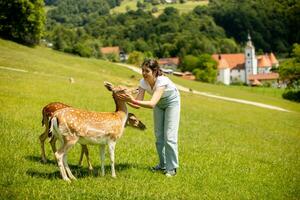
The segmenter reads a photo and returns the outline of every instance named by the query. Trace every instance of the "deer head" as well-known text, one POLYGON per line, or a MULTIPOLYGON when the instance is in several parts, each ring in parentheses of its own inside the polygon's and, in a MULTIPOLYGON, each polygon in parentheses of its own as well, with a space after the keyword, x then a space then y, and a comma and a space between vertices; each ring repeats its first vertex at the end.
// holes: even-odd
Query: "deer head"
POLYGON ((141 130, 145 130, 146 128, 146 126, 132 113, 128 113, 128 116, 126 125, 129 125, 133 127, 137 128, 141 130))
POLYGON ((104 85, 108 90, 113 92, 114 93, 124 92, 130 94, 136 94, 138 92, 138 88, 136 87, 131 87, 131 88, 123 86, 115 86, 111 83, 106 81, 104 81, 104 85))

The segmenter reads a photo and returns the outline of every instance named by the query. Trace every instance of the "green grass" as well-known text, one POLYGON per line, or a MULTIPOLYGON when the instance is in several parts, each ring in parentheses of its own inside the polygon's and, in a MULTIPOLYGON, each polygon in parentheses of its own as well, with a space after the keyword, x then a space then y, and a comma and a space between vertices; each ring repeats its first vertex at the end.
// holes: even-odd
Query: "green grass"
MULTIPOLYGON (((48 164, 41 164, 40 159, 40 149, 38 137, 43 131, 41 124, 41 108, 49 102, 60 101, 84 109, 100 111, 114 111, 114 106, 111 94, 103 86, 104 79, 116 84, 135 85, 141 76, 131 71, 108 62, 92 59, 85 59, 61 53, 41 47, 30 48, 0 39, 0 66, 28 70, 27 73, 0 69, 0 171, 0 199, 300 199, 300 159, 300 123, 299 104, 284 101, 277 95, 235 87, 214 86, 175 78, 176 82, 191 87, 229 96, 237 96, 250 100, 256 99, 266 103, 270 102, 288 108, 294 112, 282 112, 219 100, 182 92, 182 108, 179 141, 180 166, 178 176, 168 179, 161 174, 150 172, 149 167, 155 165, 157 160, 154 143, 152 113, 150 109, 129 110, 137 115, 149 128, 144 132, 131 128, 126 128, 124 135, 118 142, 116 148, 116 167, 117 179, 111 179, 108 155, 106 161, 106 176, 102 177, 95 173, 90 175, 85 162, 83 168, 77 167, 80 150, 80 144, 70 150, 68 160, 74 175, 79 179, 75 182, 68 184, 61 180, 58 168, 55 163, 49 145, 47 145, 48 164), (68 77, 76 79, 74 84, 69 84, 68 77)), ((93 167, 98 171, 100 163, 98 146, 89 146, 93 167)))
POLYGON ((282 94, 284 89, 275 88, 261 87, 235 86, 215 85, 196 81, 187 81, 175 76, 168 76, 173 80, 179 84, 197 91, 206 92, 210 94, 240 99, 247 100, 267 104, 274 106, 276 106, 292 111, 300 112, 300 104, 298 103, 289 101, 282 98, 282 94))
MULTIPOLYGON (((187 1, 187 2, 182 4, 178 3, 170 4, 161 4, 154 6, 153 6, 150 4, 147 6, 145 10, 151 11, 153 7, 157 7, 158 11, 159 12, 154 13, 154 16, 159 16, 163 11, 166 7, 173 7, 177 9, 181 13, 186 13, 192 11, 196 6, 201 5, 207 5, 208 3, 208 1, 204 0, 200 1, 187 1)), ((129 7, 131 11, 132 10, 137 10, 137 1, 135 0, 125 0, 123 1, 122 1, 121 5, 112 9, 111 8, 111 13, 124 13, 126 12, 126 8, 129 7)))

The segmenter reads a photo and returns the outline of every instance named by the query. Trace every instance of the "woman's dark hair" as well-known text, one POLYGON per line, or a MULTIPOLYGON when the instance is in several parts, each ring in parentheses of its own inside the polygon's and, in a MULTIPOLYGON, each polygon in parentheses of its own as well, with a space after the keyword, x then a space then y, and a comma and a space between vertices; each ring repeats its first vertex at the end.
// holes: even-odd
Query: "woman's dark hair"
POLYGON ((158 60, 146 58, 141 66, 141 67, 145 67, 150 68, 153 72, 154 76, 157 77, 163 75, 162 71, 161 70, 157 61, 158 60))

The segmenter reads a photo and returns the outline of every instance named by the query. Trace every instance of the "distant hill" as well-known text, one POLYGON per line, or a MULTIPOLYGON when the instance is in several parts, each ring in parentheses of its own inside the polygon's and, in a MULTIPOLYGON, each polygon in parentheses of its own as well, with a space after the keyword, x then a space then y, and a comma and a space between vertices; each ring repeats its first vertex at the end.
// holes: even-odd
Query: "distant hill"
MULTIPOLYGON (((150 3, 144 3, 145 1, 136 0, 132 0, 114 1, 115 3, 116 1, 115 5, 112 5, 113 0, 107 0, 107 1, 111 6, 110 14, 119 13, 124 13, 128 11, 129 10, 137 10, 137 3, 140 2, 145 4, 145 10, 150 11, 152 11, 153 8, 157 8, 157 11, 153 14, 156 16, 162 13, 163 10, 167 7, 173 7, 179 10, 180 13, 186 13, 193 10, 196 6, 201 5, 208 5, 209 1, 207 0, 189 0, 183 3, 167 3, 163 4, 161 3, 157 5, 153 5, 150 3), (119 4, 121 5, 116 5, 119 4)), ((58 2, 57 0, 45 0, 46 7, 46 11, 55 8, 58 2)), ((62 1, 66 1, 64 0, 59 0, 62 1)))
POLYGON ((238 52, 245 43, 249 32, 258 52, 272 52, 286 54, 291 50, 292 44, 299 42, 299 29, 300 16, 298 12, 300 1, 293 0, 289 3, 278 0, 247 1, 231 0, 209 0, 198 1, 176 0, 183 3, 176 3, 162 4, 157 0, 57 0, 52 4, 46 4, 53 7, 46 7, 47 13, 47 39, 54 44, 54 49, 77 54, 87 57, 94 56, 95 49, 100 46, 121 46, 127 54, 134 51, 149 52, 155 57, 172 57, 176 56, 183 57, 188 54, 197 55, 205 53, 231 53, 238 52))
MULTIPOLYGON (((188 1, 184 3, 170 3, 154 5, 150 4, 151 3, 146 4, 146 6, 145 10, 152 11, 153 8, 157 8, 157 11, 153 13, 156 16, 160 15, 166 7, 173 7, 177 9, 181 13, 186 13, 193 10, 196 6, 203 5, 208 5, 209 0, 201 0, 199 1, 188 1)), ((126 10, 137 10, 137 2, 140 0, 126 0, 122 1, 121 5, 111 9, 111 14, 116 13, 124 13, 128 11, 126 10)))

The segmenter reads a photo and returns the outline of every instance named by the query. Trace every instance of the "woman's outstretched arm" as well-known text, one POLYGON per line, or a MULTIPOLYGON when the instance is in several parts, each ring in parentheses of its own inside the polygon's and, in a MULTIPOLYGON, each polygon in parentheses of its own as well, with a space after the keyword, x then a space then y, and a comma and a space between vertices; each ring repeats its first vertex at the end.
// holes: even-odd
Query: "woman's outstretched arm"
POLYGON ((136 99, 132 96, 127 94, 120 94, 119 97, 120 98, 126 101, 135 105, 147 108, 154 108, 156 104, 157 104, 161 97, 165 89, 165 86, 160 87, 156 88, 150 101, 148 101, 138 100, 139 94, 136 99))

